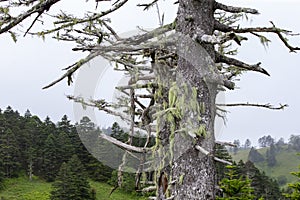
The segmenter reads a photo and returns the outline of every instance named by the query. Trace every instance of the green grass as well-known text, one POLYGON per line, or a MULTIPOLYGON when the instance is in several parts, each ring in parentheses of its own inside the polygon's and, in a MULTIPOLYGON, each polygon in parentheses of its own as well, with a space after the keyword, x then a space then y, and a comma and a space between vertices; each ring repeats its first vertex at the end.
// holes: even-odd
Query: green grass
MULTIPOLYGON (((256 167, 262 171, 264 171, 266 175, 276 179, 280 176, 285 176, 287 179, 287 183, 289 183, 293 182, 297 180, 297 178, 291 175, 290 172, 295 171, 299 171, 300 160, 300 156, 295 155, 299 152, 288 150, 287 151, 287 147, 284 147, 284 149, 277 153, 276 156, 277 163, 274 167, 270 167, 268 166, 266 161, 258 163, 254 163, 256 167)), ((232 155, 233 159, 237 162, 240 160, 247 161, 249 152, 249 149, 245 150, 239 150, 236 155, 232 155)), ((269 148, 260 148, 262 149, 258 149, 258 152, 264 156, 265 159, 266 157, 266 150, 269 148)))
POLYGON ((113 187, 110 185, 104 183, 96 182, 91 182, 91 187, 96 189, 97 193, 97 200, 146 200, 147 198, 135 195, 136 194, 131 194, 118 190, 118 189, 114 191, 110 197, 109 196, 110 193, 113 187))
MULTIPOLYGON (((49 200, 50 193, 51 189, 51 184, 37 178, 35 178, 31 181, 28 180, 28 177, 23 176, 18 178, 8 179, 5 182, 5 186, 4 190, 0 191, 0 199, 3 200, 49 200)), ((134 194, 129 194, 124 192, 117 189, 109 198, 109 194, 113 186, 107 185, 109 184, 96 182, 91 181, 90 183, 92 188, 96 189, 97 193, 97 200, 146 200, 146 198, 138 196, 134 194)))
POLYGON ((4 199, 5 200, 38 200, 36 199, 43 200, 48 200, 51 189, 51 184, 47 183, 36 178, 35 178, 31 181, 28 180, 28 178, 23 176, 18 178, 8 179, 5 182, 5 188, 0 193, 0 198, 4 199))

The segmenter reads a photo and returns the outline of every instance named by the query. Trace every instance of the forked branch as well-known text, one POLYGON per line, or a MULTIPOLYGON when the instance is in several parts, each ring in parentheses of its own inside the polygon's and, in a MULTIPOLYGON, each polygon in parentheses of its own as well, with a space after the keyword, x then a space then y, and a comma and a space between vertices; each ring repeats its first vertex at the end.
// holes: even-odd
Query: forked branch
POLYGON ((284 44, 291 52, 295 52, 300 50, 300 47, 294 47, 289 44, 287 40, 283 35, 283 34, 288 35, 298 35, 296 34, 292 34, 292 32, 284 29, 277 28, 272 21, 270 22, 272 25, 272 27, 259 27, 241 28, 236 28, 223 24, 216 20, 215 23, 215 30, 218 30, 224 32, 244 33, 275 33, 284 44))
POLYGON ((223 104, 217 104, 217 106, 233 107, 242 106, 257 107, 261 108, 265 108, 273 110, 282 110, 287 107, 289 106, 286 104, 281 105, 283 104, 278 105, 280 106, 275 106, 268 103, 266 104, 258 104, 250 103, 246 102, 248 103, 239 103, 223 104))

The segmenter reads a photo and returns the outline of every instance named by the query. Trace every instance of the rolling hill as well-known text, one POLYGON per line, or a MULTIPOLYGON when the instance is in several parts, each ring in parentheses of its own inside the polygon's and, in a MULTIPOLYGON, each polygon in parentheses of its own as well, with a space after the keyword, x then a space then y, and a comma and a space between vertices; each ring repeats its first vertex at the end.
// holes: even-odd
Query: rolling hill
MULTIPOLYGON (((254 163, 256 167, 262 171, 264 171, 266 175, 275 179, 278 180, 286 178, 286 181, 281 182, 284 183, 284 182, 288 183, 293 182, 297 180, 296 177, 292 176, 290 172, 299 170, 300 162, 300 156, 297 155, 298 152, 294 150, 289 149, 287 144, 280 150, 280 151, 276 153, 276 158, 277 162, 275 166, 271 167, 268 166, 266 159, 266 152, 269 147, 261 148, 256 150, 265 158, 265 161, 259 162, 254 163)), ((240 149, 236 154, 230 153, 234 161, 239 162, 237 161, 243 160, 245 163, 248 159, 248 156, 250 149, 240 149)), ((281 184, 281 186, 285 186, 285 184, 281 184)))

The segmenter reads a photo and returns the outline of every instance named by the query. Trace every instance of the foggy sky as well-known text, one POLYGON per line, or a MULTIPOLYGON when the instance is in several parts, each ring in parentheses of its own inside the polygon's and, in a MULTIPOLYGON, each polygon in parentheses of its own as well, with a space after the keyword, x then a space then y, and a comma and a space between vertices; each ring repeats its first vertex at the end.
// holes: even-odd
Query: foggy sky
MULTIPOLYGON (((300 71, 300 54, 289 53, 288 49, 283 45, 275 35, 269 35, 272 41, 268 48, 264 48, 256 37, 251 39, 249 34, 249 40, 243 43, 237 57, 251 64, 262 62, 262 66, 270 73, 271 77, 253 72, 246 73, 237 84, 240 89, 226 93, 224 98, 227 103, 247 102, 254 103, 289 104, 288 108, 283 111, 276 111, 254 108, 230 108, 227 117, 226 126, 217 129, 217 135, 219 139, 230 141, 234 139, 240 139, 242 143, 248 138, 255 144, 258 138, 264 135, 270 134, 277 139, 281 137, 287 139, 290 134, 300 134, 298 115, 300 110, 300 97, 299 93, 300 87, 298 83, 300 71)), ((67 100, 65 95, 73 93, 74 85, 68 87, 65 80, 49 89, 42 91, 42 87, 62 75, 61 69, 72 64, 86 54, 71 52, 74 45, 56 41, 47 36, 46 41, 28 36, 26 38, 20 37, 16 44, 10 39, 9 35, 0 35, 0 49, 1 61, 0 68, 1 72, 0 85, 0 107, 3 111, 9 104, 23 115, 26 109, 44 119, 48 115, 56 123, 65 113, 73 120, 73 102, 67 100)), ((262 15, 251 16, 249 20, 243 22, 243 26, 272 26, 268 21, 272 21, 279 27, 300 33, 299 14, 300 1, 263 1, 259 0, 237 1, 223 1, 228 2, 232 5, 242 5, 258 9, 262 15)), ((123 8, 112 15, 112 22, 115 28, 121 33, 133 30, 139 25, 145 28, 151 28, 158 25, 157 13, 155 8, 144 13, 141 8, 136 8, 137 0, 132 0, 127 7, 123 8)), ((53 9, 70 8, 78 13, 83 13, 82 8, 89 8, 94 11, 94 1, 89 1, 88 7, 84 1, 76 3, 70 1, 65 4, 59 4, 53 9)), ((160 13, 165 12, 166 23, 170 22, 176 15, 176 6, 166 6, 168 1, 162 1, 160 13)), ((289 40, 293 45, 300 46, 300 37, 296 37, 289 40)), ((103 81, 98 87, 99 92, 112 84, 105 85, 103 81)), ((110 2, 99 3, 100 8, 110 6, 110 2)), ((24 23, 24 30, 29 22, 24 23)))

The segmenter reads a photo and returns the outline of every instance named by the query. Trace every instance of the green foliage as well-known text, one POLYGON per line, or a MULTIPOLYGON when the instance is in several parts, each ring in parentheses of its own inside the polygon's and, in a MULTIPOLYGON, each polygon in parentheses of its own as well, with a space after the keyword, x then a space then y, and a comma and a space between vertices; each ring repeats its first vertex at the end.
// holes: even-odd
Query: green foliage
POLYGON ((227 177, 223 178, 220 183, 220 187, 222 191, 223 195, 222 197, 218 197, 215 199, 220 200, 251 200, 255 198, 254 194, 253 196, 253 191, 254 191, 250 184, 252 182, 246 177, 238 176, 233 166, 226 166, 229 170, 226 174, 227 177))
MULTIPOLYGON (((130 193, 135 191, 135 175, 133 173, 123 172, 123 178, 122 185, 120 189, 123 191, 128 192, 130 193)), ((109 182, 110 185, 114 186, 118 185, 118 180, 117 176, 118 172, 119 171, 115 170, 112 172, 112 176, 110 181, 109 182)))
POLYGON ((271 144, 270 148, 267 150, 266 155, 266 159, 269 167, 271 167, 275 166, 277 162, 276 157, 276 152, 275 145, 273 144, 271 144))
POLYGON ((4 187, 4 177, 3 166, 2 159, 0 159, 0 192, 4 187))
MULTIPOLYGON (((228 152, 224 145, 216 144, 215 147, 215 156, 222 159, 227 161, 232 162, 232 158, 228 152)), ((226 176, 226 172, 229 170, 226 168, 226 164, 220 162, 216 162, 215 165, 217 177, 217 182, 221 181, 226 176)))
POLYGON ((0 193, 0 197, 3 197, 3 199, 8 200, 12 199, 13 200, 50 200, 50 197, 51 185, 39 179, 35 178, 31 181, 30 182, 26 176, 21 176, 18 178, 6 179, 5 182, 5 187, 0 193))
POLYGON ((247 174, 249 179, 251 180, 251 185, 254 190, 254 195, 257 197, 261 197, 265 199, 266 200, 277 200, 281 198, 282 198, 281 192, 278 184, 275 180, 270 178, 266 176, 264 172, 260 172, 255 166, 252 162, 248 161, 244 164, 241 160, 238 164, 238 174, 243 175, 247 174))
POLYGON ((265 160, 263 156, 264 155, 261 155, 253 146, 250 150, 249 154, 248 155, 248 160, 249 160, 254 163, 261 162, 263 162, 265 160))
POLYGON ((288 143, 290 148, 297 151, 300 151, 300 135, 291 135, 290 139, 289 137, 289 141, 288 143))
MULTIPOLYGON (((276 145, 276 158, 277 162, 275 166, 269 167, 267 162, 266 159, 266 152, 269 147, 268 147, 257 149, 258 153, 259 153, 264 157, 265 161, 261 162, 256 162, 255 165, 260 171, 265 171, 266 175, 275 179, 278 179, 278 177, 282 176, 286 177, 287 182, 291 182, 296 181, 296 178, 289 173, 299 166, 300 162, 300 157, 296 155, 297 151, 291 148, 289 148, 287 144, 283 145, 280 145, 280 150, 278 150, 278 145, 276 145)), ((231 154, 234 160, 237 162, 242 159, 245 163, 248 159, 249 150, 246 150, 242 149, 238 151, 236 155, 233 153, 231 154)), ((280 185, 281 187, 286 186, 284 185, 280 185)))
POLYGON ((0 157, 2 161, 3 170, 5 175, 5 177, 12 178, 10 177, 15 177, 18 175, 18 171, 20 167, 20 161, 19 163, 20 154, 20 150, 17 143, 16 137, 14 133, 11 129, 8 129, 3 131, 0 136, 0 157))
POLYGON ((53 185, 53 190, 51 193, 50 199, 53 200, 71 200, 69 199, 76 200, 95 200, 94 195, 92 195, 92 191, 87 179, 84 168, 80 161, 76 155, 75 155, 67 162, 69 163, 63 163, 61 167, 56 181, 53 185))
MULTIPOLYGON (((30 182, 26 176, 21 176, 18 178, 14 178, 5 180, 5 187, 0 193, 0 199, 2 200, 1 197, 5 200, 50 200, 50 193, 52 189, 51 184, 40 179, 35 178, 30 182)), ((133 194, 129 194, 123 191, 119 190, 115 191, 110 197, 108 197, 111 190, 112 186, 105 183, 90 181, 91 187, 96 190, 96 200, 122 200, 126 199, 135 200, 146 200, 146 198, 140 197, 133 194)))
POLYGON ((57 141, 54 135, 52 134, 50 134, 45 142, 45 145, 43 149, 44 155, 42 167, 42 176, 48 181, 54 181, 55 178, 59 169, 61 163, 60 163, 58 157, 57 159, 57 154, 58 150, 57 141))
MULTIPOLYGON (((288 184, 288 187, 293 191, 290 193, 286 193, 285 196, 290 199, 293 200, 299 200, 300 198, 300 171, 296 171, 298 172, 291 172, 291 174, 297 178, 297 181, 293 183, 288 184)), ((300 170, 300 165, 299 168, 300 170)))

